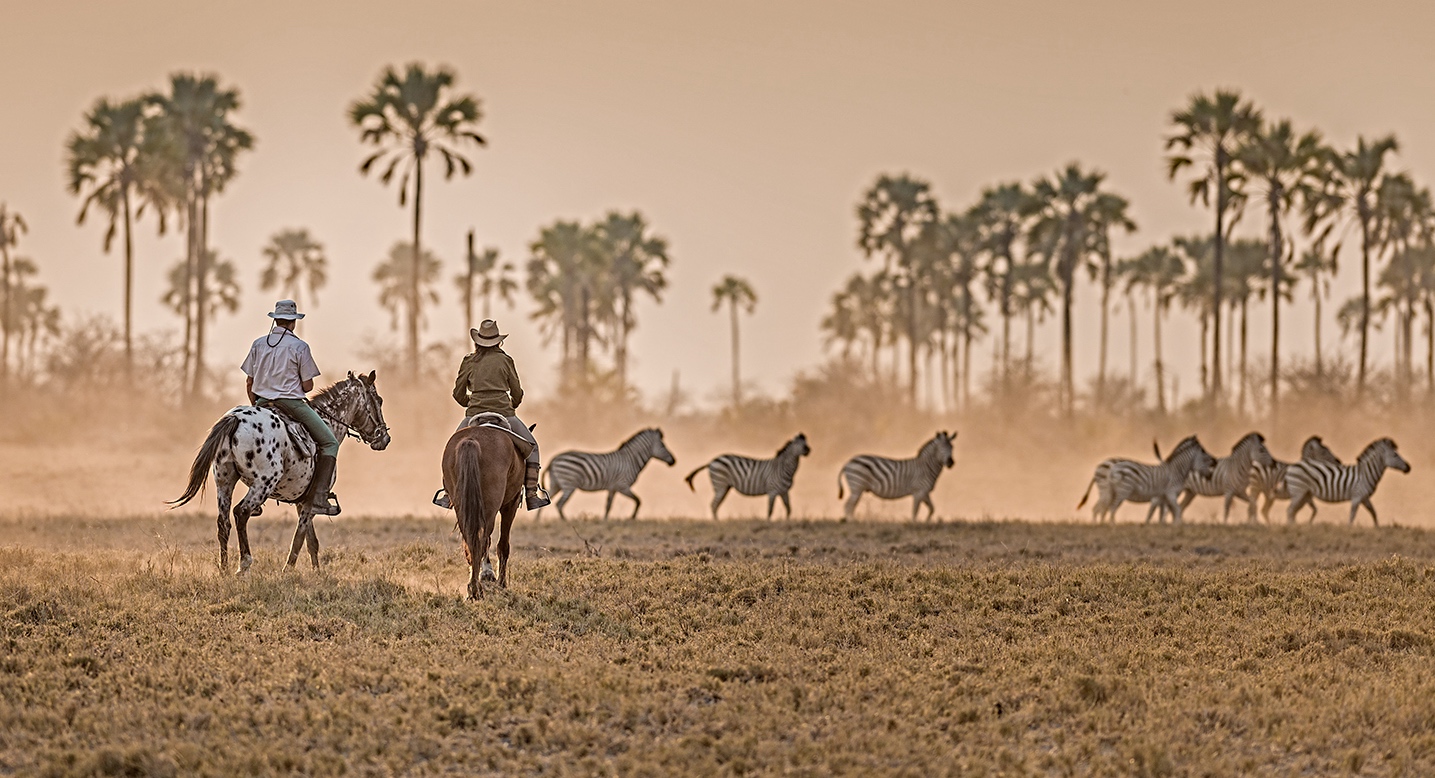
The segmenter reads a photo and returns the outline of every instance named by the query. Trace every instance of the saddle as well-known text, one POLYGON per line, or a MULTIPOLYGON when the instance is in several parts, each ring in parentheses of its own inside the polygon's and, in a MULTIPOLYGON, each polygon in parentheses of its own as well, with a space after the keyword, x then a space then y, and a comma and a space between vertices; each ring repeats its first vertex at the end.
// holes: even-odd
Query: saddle
POLYGON ((500 430, 509 436, 521 461, 526 460, 533 450, 534 445, 522 437, 512 431, 508 424, 507 418, 498 413, 490 412, 485 412, 477 415, 469 422, 468 427, 485 427, 500 430))
POLYGON ((286 433, 291 443, 297 451, 302 459, 311 460, 317 455, 317 445, 308 431, 302 424, 277 405, 269 405, 265 408, 274 413, 284 425, 286 433))

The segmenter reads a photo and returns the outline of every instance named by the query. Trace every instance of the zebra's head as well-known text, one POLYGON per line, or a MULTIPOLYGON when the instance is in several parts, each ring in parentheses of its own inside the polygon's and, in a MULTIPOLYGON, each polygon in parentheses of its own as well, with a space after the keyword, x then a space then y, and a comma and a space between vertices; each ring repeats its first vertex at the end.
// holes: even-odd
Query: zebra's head
POLYGON ((779 456, 790 451, 794 451, 797 457, 805 456, 811 453, 811 451, 804 433, 800 433, 787 443, 784 446, 778 453, 779 456))
POLYGON ((1245 436, 1233 447, 1232 452, 1233 457, 1243 452, 1249 452, 1252 464, 1264 467, 1273 467, 1274 461, 1266 445, 1264 436, 1258 432, 1251 432, 1245 436))
POLYGON ((954 467, 953 448, 953 442, 958 434, 954 432, 939 431, 923 448, 923 454, 930 450, 938 462, 945 468, 950 468, 954 467))
POLYGON ((1377 462, 1383 467, 1400 471, 1406 473, 1410 472, 1412 466, 1398 454, 1396 443, 1389 437, 1373 441, 1359 456, 1359 461, 1363 464, 1367 462, 1377 462))
POLYGON ((664 443, 662 431, 656 427, 645 430, 640 434, 650 439, 649 457, 665 462, 669 466, 675 465, 675 458, 664 443))
POLYGON ((1209 478, 1213 473, 1216 463, 1215 458, 1203 448, 1194 434, 1184 439, 1173 448, 1165 461, 1169 463, 1175 463, 1185 458, 1189 458, 1191 462, 1191 472, 1202 478, 1209 478))

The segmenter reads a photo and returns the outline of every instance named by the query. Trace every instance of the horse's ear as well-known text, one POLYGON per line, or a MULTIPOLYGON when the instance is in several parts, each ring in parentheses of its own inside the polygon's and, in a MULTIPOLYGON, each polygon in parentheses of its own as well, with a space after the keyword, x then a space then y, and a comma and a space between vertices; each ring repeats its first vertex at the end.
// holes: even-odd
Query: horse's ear
POLYGON ((352 371, 348 371, 347 376, 349 380, 353 380, 355 379, 355 375, 352 371))
POLYGON ((372 370, 368 376, 368 383, 373 384, 376 380, 376 370, 372 370))

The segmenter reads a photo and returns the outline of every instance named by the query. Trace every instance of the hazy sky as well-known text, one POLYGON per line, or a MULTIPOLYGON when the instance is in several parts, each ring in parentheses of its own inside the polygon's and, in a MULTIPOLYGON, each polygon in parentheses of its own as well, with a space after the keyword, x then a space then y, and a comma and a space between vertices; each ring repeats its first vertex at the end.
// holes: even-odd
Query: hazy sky
MULTIPOLYGON (((868 2, 464 2, 27 3, 10 1, 0 35, 0 197, 30 221, 21 253, 35 258, 65 311, 120 315, 120 255, 101 255, 102 225, 74 226, 78 202, 64 191, 63 141, 95 98, 159 89, 176 69, 213 72, 243 93, 237 121, 258 136, 237 180, 213 208, 212 242, 244 269, 244 311, 217 324, 209 360, 238 364, 248 341, 263 331, 272 296, 257 290, 261 245, 282 226, 305 226, 327 245, 333 278, 305 323, 320 363, 332 376, 358 364, 352 352, 366 335, 391 336, 370 279, 372 268, 410 228, 395 191, 356 173, 364 151, 344 114, 387 64, 416 60, 453 66, 460 88, 481 98, 488 149, 474 151, 475 175, 445 183, 431 167, 423 238, 445 261, 442 308, 432 315, 428 338, 461 338, 461 313, 452 286, 468 228, 520 265, 540 226, 558 218, 594 219, 610 209, 641 209, 671 244, 674 261, 665 305, 640 304, 634 376, 645 391, 665 391, 675 369, 701 400, 725 384, 728 354, 726 318, 709 312, 710 287, 725 272, 749 276, 760 294, 759 312, 744 324, 744 373, 772 391, 821 358, 820 320, 832 291, 863 262, 855 247, 854 204, 876 174, 906 171, 931 180, 945 205, 964 208, 989 182, 1032 178, 1072 159, 1108 171, 1111 188, 1129 197, 1142 231, 1120 245, 1124 252, 1210 226, 1209 213, 1189 207, 1179 186, 1166 181, 1160 155, 1169 112, 1199 88, 1239 86, 1269 113, 1322 129, 1337 144, 1394 130, 1404 145, 1397 164, 1424 179, 1435 167, 1435 106, 1428 94, 1435 54, 1427 39, 1435 11, 1424 3, 1212 2, 1197 5, 1143 2, 872 3, 868 2)), ((140 223, 136 322, 141 331, 177 326, 157 303, 165 270, 183 253, 181 237, 153 238, 153 223, 140 223)), ((543 350, 524 306, 500 317, 511 347, 536 392, 551 377, 557 349, 543 350)), ((1095 306, 1084 304, 1079 322, 1078 371, 1095 370, 1095 306)), ((1308 350, 1309 308, 1294 308, 1287 349, 1308 350)), ((1169 330, 1168 349, 1194 351, 1193 326, 1183 322, 1169 330)), ((1126 369, 1125 320, 1115 320, 1112 362, 1126 369)), ((1266 351, 1265 306, 1252 330, 1256 354, 1266 351)), ((1253 207, 1242 228, 1251 231, 1263 215, 1253 207)), ((1054 326, 1040 338, 1054 360, 1054 326)), ((1187 370, 1181 392, 1189 396, 1196 379, 1187 370)), ((1097 290, 1086 285, 1077 298, 1090 304, 1097 290)), ((1337 298, 1355 286, 1347 273, 1337 298)))

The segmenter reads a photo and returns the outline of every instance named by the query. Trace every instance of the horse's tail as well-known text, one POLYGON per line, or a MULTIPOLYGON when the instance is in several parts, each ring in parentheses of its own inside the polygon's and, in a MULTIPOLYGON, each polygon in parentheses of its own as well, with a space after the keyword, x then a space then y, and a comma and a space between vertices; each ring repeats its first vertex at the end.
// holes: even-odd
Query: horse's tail
POLYGON ((693 480, 697 474, 707 468, 712 463, 710 462, 699 467, 686 476, 685 480, 691 490, 695 492, 695 487, 693 483, 693 480))
POLYGON ((226 443, 232 443, 233 435, 241 420, 233 414, 225 414, 212 428, 192 464, 187 488, 182 496, 168 503, 173 508, 183 506, 201 493, 209 470, 218 454, 220 447, 226 443))
POLYGON ((478 440, 472 436, 458 442, 455 452, 454 469, 454 491, 450 496, 460 530, 466 543, 472 544, 482 526, 481 458, 482 449, 478 440))
POLYGON ((1090 482, 1089 482, 1085 492, 1076 507, 1079 509, 1087 502, 1092 487, 1095 483, 1097 477, 1094 475, 1090 482))

